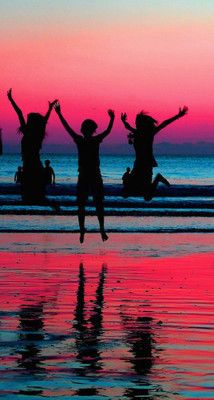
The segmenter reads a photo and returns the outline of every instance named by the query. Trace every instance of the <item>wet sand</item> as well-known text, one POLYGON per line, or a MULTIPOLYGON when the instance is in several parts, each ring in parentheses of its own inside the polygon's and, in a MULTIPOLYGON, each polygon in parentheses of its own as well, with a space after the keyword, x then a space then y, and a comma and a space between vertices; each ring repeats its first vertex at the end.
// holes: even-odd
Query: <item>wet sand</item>
POLYGON ((213 358, 214 354, 213 341, 214 315, 213 302, 214 298, 213 287, 213 251, 214 235, 210 233, 196 234, 181 233, 137 234, 111 234, 108 243, 102 244, 98 234, 89 234, 83 247, 78 242, 78 235, 69 233, 1 233, 0 237, 1 285, 0 335, 1 339, 0 396, 5 399, 91 399, 96 400, 103 399, 213 399, 213 358))

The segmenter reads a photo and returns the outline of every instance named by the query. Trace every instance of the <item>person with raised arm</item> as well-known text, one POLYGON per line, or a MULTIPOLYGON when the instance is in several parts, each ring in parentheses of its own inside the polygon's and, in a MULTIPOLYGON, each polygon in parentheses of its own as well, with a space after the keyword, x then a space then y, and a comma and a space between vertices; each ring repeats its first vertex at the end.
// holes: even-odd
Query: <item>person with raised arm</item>
POLYGON ((44 167, 40 159, 40 150, 41 150, 46 131, 46 127, 49 117, 54 105, 58 101, 49 102, 49 106, 46 114, 42 115, 39 113, 28 113, 26 122, 21 110, 13 99, 12 92, 10 88, 7 94, 8 98, 18 117, 20 124, 18 131, 23 135, 21 141, 21 150, 23 165, 23 177, 21 187, 23 201, 28 204, 44 204, 52 206, 55 210, 59 209, 55 202, 50 202, 45 196, 44 167))
POLYGON ((54 107, 59 118, 62 124, 74 141, 77 147, 78 153, 78 172, 77 193, 78 213, 78 217, 80 232, 80 243, 83 243, 86 230, 85 227, 85 205, 90 193, 92 195, 96 209, 96 213, 99 223, 101 237, 104 242, 108 237, 105 231, 104 222, 104 208, 103 203, 104 197, 103 182, 100 169, 99 148, 101 143, 110 133, 112 129, 115 116, 113 110, 108 110, 108 114, 110 119, 107 129, 102 133, 94 135, 98 126, 95 121, 88 119, 84 120, 81 126, 81 135, 76 133, 66 121, 61 112, 61 108, 58 102, 54 107))
POLYGON ((169 182, 159 173, 152 181, 153 171, 153 167, 158 166, 153 154, 153 143, 155 135, 161 130, 176 120, 186 115, 188 109, 185 105, 183 108, 180 108, 178 114, 164 121, 158 125, 155 119, 143 111, 137 114, 135 122, 136 128, 132 127, 127 121, 127 113, 121 113, 121 119, 126 129, 130 131, 128 138, 129 144, 133 145, 135 150, 135 156, 136 156, 133 168, 130 175, 128 184, 126 185, 126 189, 124 193, 124 197, 128 197, 130 195, 142 195, 146 201, 151 200, 155 194, 159 181, 168 186, 170 186, 169 182))

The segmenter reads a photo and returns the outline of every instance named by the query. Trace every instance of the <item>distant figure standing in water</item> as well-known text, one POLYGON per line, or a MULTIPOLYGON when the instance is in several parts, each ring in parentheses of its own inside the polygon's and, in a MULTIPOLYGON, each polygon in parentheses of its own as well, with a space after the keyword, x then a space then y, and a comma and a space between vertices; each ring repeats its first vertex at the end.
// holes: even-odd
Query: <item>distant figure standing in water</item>
POLYGON ((45 135, 46 126, 51 112, 57 101, 49 102, 49 107, 45 116, 38 113, 28 113, 26 122, 21 110, 17 105, 12 96, 12 88, 8 92, 8 98, 18 116, 20 124, 19 133, 20 131, 23 135, 21 142, 21 149, 23 164, 22 194, 22 200, 28 204, 44 204, 49 205, 58 210, 58 206, 53 202, 48 201, 45 196, 44 168, 40 159, 40 152, 45 135))
POLYGON ((3 153, 3 149, 2 134, 2 128, 0 128, 0 157, 3 153))
POLYGON ((55 173, 53 169, 50 164, 50 160, 45 160, 44 174, 45 184, 46 185, 55 185, 55 173))
POLYGON ((156 120, 142 111, 137 115, 135 120, 136 128, 133 128, 127 121, 127 113, 121 113, 121 119, 126 129, 130 131, 128 136, 129 144, 133 144, 135 151, 136 159, 126 187, 126 191, 124 193, 124 197, 128 197, 130 195, 142 195, 146 201, 150 201, 155 194, 159 182, 169 186, 169 182, 159 173, 152 181, 153 167, 157 167, 157 163, 153 155, 153 143, 155 135, 161 130, 176 120, 184 116, 187 112, 189 108, 185 107, 180 108, 178 114, 164 121, 158 125, 156 120))
POLYGON ((14 182, 18 184, 22 183, 23 175, 23 169, 20 165, 17 169, 17 170, 14 176, 14 182))
POLYGON ((126 190, 126 188, 129 183, 130 174, 131 170, 129 166, 128 168, 127 166, 126 171, 123 175, 122 178, 124 190, 126 190))
POLYGON ((109 125, 103 133, 93 136, 98 126, 95 121, 88 119, 84 120, 81 126, 81 131, 82 135, 75 133, 62 115, 59 102, 55 107, 55 109, 64 127, 77 145, 78 153, 78 168, 79 176, 78 174, 77 192, 78 216, 80 231, 80 243, 83 243, 86 230, 85 227, 85 205, 89 195, 92 194, 95 205, 100 228, 100 233, 103 241, 108 239, 104 226, 104 210, 103 201, 104 197, 103 182, 100 170, 99 147, 104 138, 111 132, 115 116, 113 111, 109 110, 108 112, 110 119, 109 125))

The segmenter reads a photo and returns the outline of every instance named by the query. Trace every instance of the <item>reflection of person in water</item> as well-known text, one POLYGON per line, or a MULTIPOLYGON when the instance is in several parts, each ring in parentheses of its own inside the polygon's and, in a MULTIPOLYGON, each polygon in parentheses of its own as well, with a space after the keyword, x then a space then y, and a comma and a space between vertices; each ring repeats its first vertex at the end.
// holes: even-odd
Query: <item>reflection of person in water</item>
POLYGON ((41 360, 40 355, 40 348, 44 339, 44 335, 43 308, 43 302, 35 305, 29 306, 23 306, 20 311, 19 316, 20 322, 19 326, 20 332, 19 353, 21 357, 18 361, 18 365, 22 368, 31 374, 35 374, 44 371, 41 360))
POLYGON ((130 195, 142 195, 146 201, 150 201, 155 194, 158 183, 161 182, 169 187, 169 182, 159 173, 155 178, 153 182, 152 178, 153 172, 153 167, 157 166, 157 163, 153 155, 153 144, 154 138, 158 132, 176 120, 182 117, 187 113, 188 109, 186 106, 181 109, 180 107, 178 114, 164 121, 158 125, 156 120, 142 111, 136 117, 136 128, 133 128, 127 121, 127 117, 126 113, 121 113, 121 119, 126 129, 130 131, 129 136, 128 134, 129 143, 134 146, 136 159, 135 158, 134 166, 130 175, 129 182, 126 187, 126 193, 123 194, 126 198, 130 195))
MULTIPOLYGON (((129 388, 126 392, 126 396, 131 399, 135 399, 144 398, 148 400, 153 400, 154 398, 151 392, 151 388, 154 393, 155 387, 151 384, 149 376, 150 373, 155 360, 154 320, 150 317, 139 317, 135 319, 121 312, 121 316, 124 328, 127 333, 127 339, 126 339, 133 357, 130 358, 130 362, 132 366, 138 377, 136 387, 129 388)), ((157 390, 162 390, 159 386, 157 390)))
MULTIPOLYGON (((86 318, 85 293, 85 283, 86 281, 83 264, 81 262, 79 269, 79 283, 77 293, 77 303, 75 313, 75 320, 74 327, 77 333, 76 338, 77 358, 81 363, 81 367, 77 369, 77 373, 81 376, 88 376, 92 373, 97 372, 102 369, 101 357, 99 348, 100 336, 102 332, 102 323, 103 315, 102 317, 104 298, 103 290, 104 291, 105 276, 107 271, 106 265, 103 265, 99 276, 99 282, 96 291, 96 297, 91 315, 88 321, 86 318)), ((77 394, 80 395, 96 396, 98 393, 96 388, 92 387, 91 388, 81 389, 78 390, 77 394)))

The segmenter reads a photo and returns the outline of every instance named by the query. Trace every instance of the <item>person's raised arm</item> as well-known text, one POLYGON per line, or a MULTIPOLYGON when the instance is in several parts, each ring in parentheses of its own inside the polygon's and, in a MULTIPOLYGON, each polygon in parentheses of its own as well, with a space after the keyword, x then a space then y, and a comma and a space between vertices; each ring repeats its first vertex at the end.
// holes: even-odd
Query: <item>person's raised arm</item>
POLYGON ((45 119, 46 123, 47 123, 50 116, 52 110, 55 105, 56 105, 58 101, 56 98, 55 100, 51 102, 49 100, 49 107, 47 112, 45 116, 45 119))
POLYGON ((12 96, 12 89, 9 89, 7 93, 8 98, 14 109, 18 116, 20 123, 21 129, 22 131, 25 127, 26 126, 25 121, 23 114, 21 110, 18 106, 14 100, 12 96))
POLYGON ((59 117, 60 120, 65 129, 74 140, 78 139, 81 136, 79 135, 75 132, 73 130, 62 115, 61 110, 61 108, 59 102, 57 102, 54 106, 56 112, 59 117))
POLYGON ((108 116, 109 114, 110 119, 107 129, 103 132, 95 136, 98 138, 101 140, 102 140, 107 136, 109 135, 112 129, 115 117, 115 114, 113 110, 109 109, 108 112, 108 116))
POLYGON ((188 110, 188 107, 184 106, 183 108, 179 108, 179 113, 174 116, 164 121, 159 125, 156 128, 156 133, 157 133, 162 129, 176 120, 182 117, 187 114, 188 110))
POLYGON ((131 126, 127 121, 127 114, 125 113, 121 113, 121 120, 123 123, 126 129, 133 133, 136 133, 136 129, 131 126))

